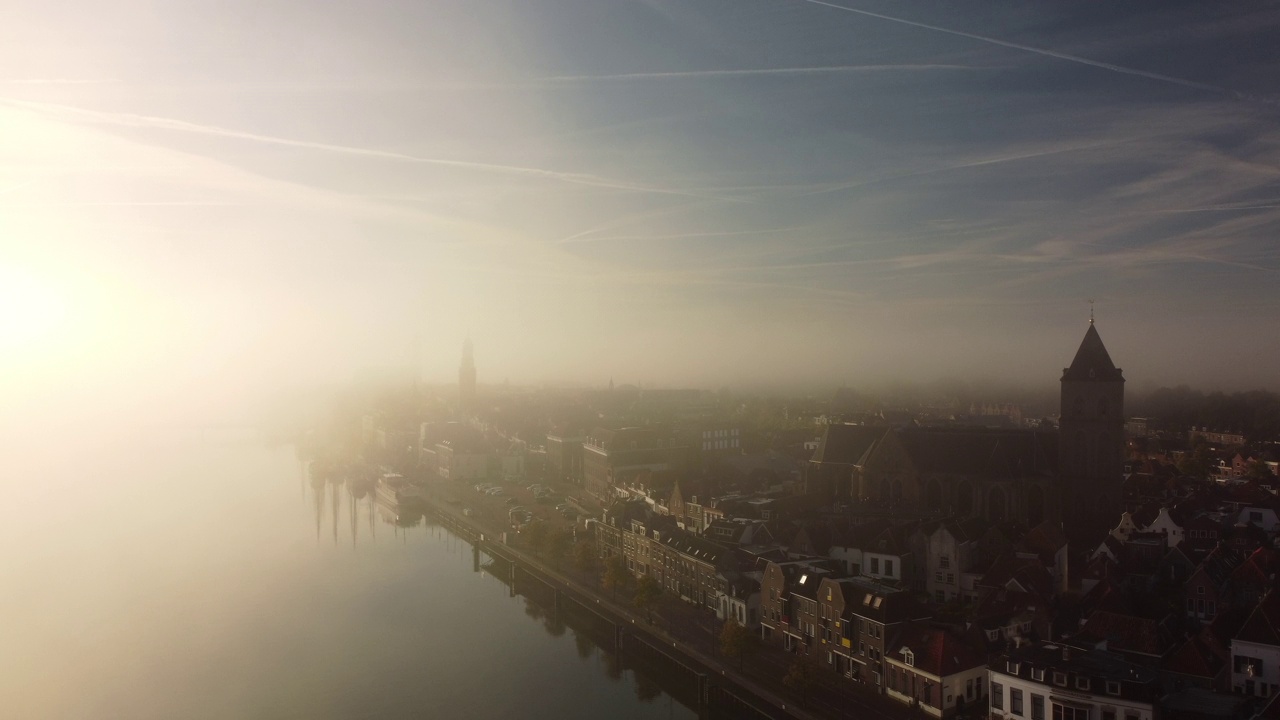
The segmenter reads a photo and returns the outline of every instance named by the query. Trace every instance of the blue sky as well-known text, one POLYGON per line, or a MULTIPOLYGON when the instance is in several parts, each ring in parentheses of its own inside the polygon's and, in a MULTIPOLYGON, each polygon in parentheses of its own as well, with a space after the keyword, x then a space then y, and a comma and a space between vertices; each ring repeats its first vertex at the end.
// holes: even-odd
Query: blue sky
POLYGON ((1094 298, 1102 335, 1132 383, 1275 388, 1280 155, 1277 6, 1194 3, 1070 4, 720 0, 433 2, 315 3, 42 3, 16 9, 0 34, 0 233, 9 275, 57 307, 44 315, 65 325, 59 340, 16 321, 14 346, 40 335, 47 354, 74 352, 153 378, 155 365, 187 384, 346 377, 359 367, 404 365, 418 342, 426 375, 443 380, 454 374, 463 337, 475 339, 482 382, 636 382, 660 384, 865 384, 956 375, 1051 385, 1076 348, 1094 298), (114 342, 84 341, 87 326, 114 342))

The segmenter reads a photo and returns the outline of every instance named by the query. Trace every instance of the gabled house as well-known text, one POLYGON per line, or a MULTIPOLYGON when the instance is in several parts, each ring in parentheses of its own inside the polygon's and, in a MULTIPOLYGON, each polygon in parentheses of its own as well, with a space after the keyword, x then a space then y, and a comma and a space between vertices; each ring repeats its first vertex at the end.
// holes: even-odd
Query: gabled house
POLYGON ((1017 553, 1019 557, 1037 558, 1054 579, 1054 594, 1065 592, 1069 589, 1068 556, 1068 542, 1059 522, 1053 521, 1044 521, 1026 533, 1017 544, 1017 553))
POLYGON ((761 639, 791 651, 809 654, 813 647, 818 625, 817 588, 823 578, 842 576, 841 567, 827 559, 817 557, 782 561, 767 561, 761 580, 761 639))
POLYGON ((905 530, 902 526, 890 526, 882 531, 868 547, 863 548, 862 574, 885 582, 910 584, 914 576, 914 559, 911 552, 905 530))
POLYGON ((887 644, 901 625, 911 620, 923 620, 928 614, 927 610, 917 605, 908 592, 866 577, 825 580, 819 591, 819 600, 827 606, 819 612, 825 612, 827 661, 833 670, 856 681, 872 684, 880 689, 883 683, 884 659, 887 644))
POLYGON ((1220 610, 1233 601, 1229 586, 1229 581, 1233 573, 1246 559, 1245 554, 1225 546, 1221 546, 1206 557, 1188 579, 1183 588, 1186 616, 1203 621, 1212 620, 1220 610))
POLYGON ((1231 642, 1231 673, 1233 691, 1252 696, 1269 697, 1280 692, 1280 593, 1273 590, 1256 606, 1231 642))
POLYGON ((949 718, 963 711, 967 706, 983 703, 982 682, 987 673, 986 657, 967 646, 958 636, 946 629, 908 623, 896 633, 885 654, 885 682, 886 696, 917 709, 932 717, 949 718))
POLYGON ((927 550, 924 560, 925 566, 925 587, 930 599, 942 603, 959 599, 971 601, 976 600, 976 596, 966 597, 962 589, 963 572, 973 569, 978 551, 978 540, 965 530, 965 525, 952 521, 940 522, 925 538, 927 550))

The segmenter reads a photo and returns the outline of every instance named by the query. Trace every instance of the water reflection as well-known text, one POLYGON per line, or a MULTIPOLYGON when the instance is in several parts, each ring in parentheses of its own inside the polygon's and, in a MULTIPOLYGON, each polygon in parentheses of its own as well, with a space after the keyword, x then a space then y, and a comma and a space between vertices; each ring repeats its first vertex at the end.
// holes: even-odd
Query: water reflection
MULTIPOLYGON (((572 702, 560 708, 546 708, 549 714, 584 717, 697 717, 689 708, 697 699, 681 697, 678 688, 673 696, 663 681, 662 668, 638 669, 631 660, 612 651, 612 629, 593 616, 583 617, 571 611, 559 610, 542 595, 546 587, 513 581, 510 565, 476 549, 425 514, 388 505, 375 492, 361 491, 356 484, 339 477, 311 485, 318 539, 322 524, 327 525, 337 544, 341 532, 348 536, 353 549, 359 550, 363 544, 377 547, 376 526, 390 524, 402 547, 412 538, 411 555, 422 542, 460 561, 454 566, 467 568, 471 577, 481 576, 486 587, 463 588, 451 572, 447 582, 459 592, 489 594, 499 588, 504 602, 517 602, 524 627, 536 629, 556 646, 564 648, 581 663, 567 666, 528 653, 516 658, 500 657, 505 651, 501 646, 485 648, 479 663, 516 663, 515 673, 530 673, 552 667, 556 669, 547 682, 564 682, 575 688, 572 702), (359 531, 360 514, 369 518, 369 535, 363 538, 359 531), (345 494, 349 521, 340 523, 339 505, 345 494), (596 679, 571 681, 579 666, 596 679)), ((471 619, 451 616, 450 624, 466 625, 471 619)), ((510 690, 522 696, 530 687, 510 690)), ((467 605, 479 605, 479 598, 472 598, 467 605)), ((543 696, 541 685, 532 692, 543 696)), ((429 617, 438 614, 433 610, 427 610, 429 617)))

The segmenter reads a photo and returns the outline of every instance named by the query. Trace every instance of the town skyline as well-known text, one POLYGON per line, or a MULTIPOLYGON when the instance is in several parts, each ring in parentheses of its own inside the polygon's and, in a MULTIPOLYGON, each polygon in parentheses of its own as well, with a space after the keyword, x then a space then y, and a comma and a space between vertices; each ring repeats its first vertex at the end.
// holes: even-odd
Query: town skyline
POLYGON ((610 376, 667 385, 888 383, 952 376, 1042 383, 1087 320, 1091 298, 1108 344, 1136 384, 1277 390, 1274 366, 1277 251, 1275 53, 1266 36, 1278 19, 1269 7, 1239 14, 1193 2, 1144 8, 1028 8, 972 15, 938 2, 900 6, 799 1, 594 3, 589 14, 568 0, 528 6, 441 1, 427 9, 394 1, 354 16, 348 9, 240 8, 26 8, 2 32, 0 208, 4 223, 3 299, 18 312, 0 332, 6 388, 35 403, 75 388, 209 388, 243 395, 289 381, 336 382, 371 369, 409 365, 417 337, 431 342, 421 357, 424 378, 453 378, 462 339, 476 340, 481 382, 602 382, 610 376))

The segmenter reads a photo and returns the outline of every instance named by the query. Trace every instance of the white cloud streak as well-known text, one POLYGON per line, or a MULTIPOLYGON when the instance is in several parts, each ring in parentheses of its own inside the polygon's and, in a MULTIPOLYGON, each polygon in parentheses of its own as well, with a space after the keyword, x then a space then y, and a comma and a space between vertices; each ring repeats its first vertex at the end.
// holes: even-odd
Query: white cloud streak
POLYGON ((566 172, 539 168, 461 160, 426 157, 391 151, 294 139, 248 132, 161 117, 90 110, 64 105, 0 98, 0 103, 58 119, 137 128, 147 128, 218 137, 332 153, 471 171, 532 178, 607 189, 641 193, 673 195, 731 202, 743 202, 736 198, 708 195, 696 191, 644 185, 615 180, 591 174, 566 172))
POLYGON ((1231 96, 1236 99, 1258 99, 1230 89, 1167 75, 1090 59, 1074 55, 938 26, 831 3, 823 0, 799 0, 807 3, 949 35, 970 39, 981 42, 1127 75, 1135 76, 1193 89, 1231 96))
POLYGON ((553 76, 539 79, 536 83, 560 84, 637 81, 779 76, 816 75, 856 73, 927 71, 975 71, 997 69, 992 67, 945 64, 884 64, 880 65, 857 65, 743 69, 702 70, 661 72, 647 72, 600 75, 553 76))

